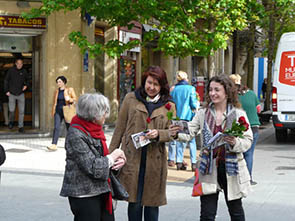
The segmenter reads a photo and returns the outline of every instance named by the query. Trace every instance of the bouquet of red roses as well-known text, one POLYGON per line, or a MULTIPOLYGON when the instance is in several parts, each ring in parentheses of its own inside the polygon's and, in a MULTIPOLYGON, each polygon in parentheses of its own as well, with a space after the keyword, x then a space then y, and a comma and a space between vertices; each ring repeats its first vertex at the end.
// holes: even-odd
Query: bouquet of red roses
POLYGON ((235 120, 233 121, 232 126, 230 129, 226 129, 223 133, 228 135, 231 136, 243 138, 243 132, 248 130, 249 129, 249 125, 246 121, 245 117, 241 116, 238 120, 238 122, 235 120))

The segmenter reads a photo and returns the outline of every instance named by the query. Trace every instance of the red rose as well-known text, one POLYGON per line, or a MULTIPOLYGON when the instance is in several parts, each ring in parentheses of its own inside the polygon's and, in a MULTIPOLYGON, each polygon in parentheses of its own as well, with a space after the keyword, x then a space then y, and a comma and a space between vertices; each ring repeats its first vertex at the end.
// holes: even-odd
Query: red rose
POLYGON ((171 105, 170 103, 166 103, 165 106, 166 109, 169 110, 170 110, 172 106, 171 105))
POLYGON ((147 123, 149 124, 151 122, 151 118, 149 116, 146 120, 147 123))
POLYGON ((248 124, 247 123, 245 117, 241 116, 238 120, 238 122, 242 125, 248 124))
POLYGON ((247 123, 242 125, 247 129, 245 130, 246 132, 249 128, 249 124, 247 123))

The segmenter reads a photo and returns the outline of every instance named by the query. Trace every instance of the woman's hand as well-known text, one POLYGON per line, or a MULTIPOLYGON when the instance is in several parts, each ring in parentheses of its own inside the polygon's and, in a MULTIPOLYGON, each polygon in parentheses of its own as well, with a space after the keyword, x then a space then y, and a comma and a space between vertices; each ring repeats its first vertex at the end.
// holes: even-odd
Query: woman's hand
POLYGON ((120 158, 115 161, 113 167, 112 165, 112 169, 117 170, 118 170, 123 167, 126 162, 126 157, 125 159, 121 158, 120 158))
POLYGON ((169 132, 170 136, 175 137, 176 137, 180 129, 180 126, 171 124, 169 127, 169 132))
POLYGON ((232 146, 234 146, 236 143, 236 138, 233 136, 226 136, 223 138, 225 142, 226 142, 232 146))
POLYGON ((159 135, 158 130, 154 129, 150 130, 147 134, 146 132, 146 138, 151 139, 156 139, 159 135))
POLYGON ((120 149, 116 149, 111 153, 110 154, 110 155, 114 161, 115 162, 119 159, 121 158, 125 160, 126 162, 126 158, 124 152, 120 149))

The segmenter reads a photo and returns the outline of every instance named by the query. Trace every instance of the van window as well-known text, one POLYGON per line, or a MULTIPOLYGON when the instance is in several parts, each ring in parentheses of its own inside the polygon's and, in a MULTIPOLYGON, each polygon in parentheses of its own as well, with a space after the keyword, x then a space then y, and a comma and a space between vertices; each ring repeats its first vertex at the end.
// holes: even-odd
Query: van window
POLYGON ((280 67, 279 78, 279 82, 283 84, 291 85, 295 85, 295 51, 286 51, 282 53, 280 67))

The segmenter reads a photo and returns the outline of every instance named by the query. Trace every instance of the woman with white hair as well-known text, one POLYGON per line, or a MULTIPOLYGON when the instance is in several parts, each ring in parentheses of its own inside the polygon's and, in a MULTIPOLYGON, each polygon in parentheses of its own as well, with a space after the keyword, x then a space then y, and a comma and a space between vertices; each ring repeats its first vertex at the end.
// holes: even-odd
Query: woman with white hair
POLYGON ((77 108, 77 115, 72 119, 70 127, 67 134, 65 147, 66 151, 66 164, 63 183, 60 195, 68 198, 71 209, 75 221, 95 221, 99 220, 104 221, 114 220, 114 216, 112 206, 112 199, 109 174, 111 169, 119 169, 125 164, 126 160, 124 152, 120 149, 116 149, 110 154, 106 144, 106 139, 102 127, 110 112, 109 100, 104 96, 100 94, 85 94, 79 97, 77 108))
MULTIPOLYGON (((171 87, 170 93, 174 102, 176 106, 177 113, 176 114, 179 119, 187 121, 191 121, 195 115, 194 111, 198 109, 200 105, 197 99, 196 88, 188 84, 188 76, 186 72, 182 71, 178 71, 176 76, 177 80, 177 84, 172 89, 171 87)), ((191 168, 194 172, 196 168, 197 150, 195 138, 193 138, 187 142, 176 141, 176 162, 177 170, 186 170, 186 165, 183 160, 184 156, 184 150, 188 142, 190 149, 191 168)), ((174 165, 175 153, 173 149, 173 140, 169 145, 169 166, 174 165)))

